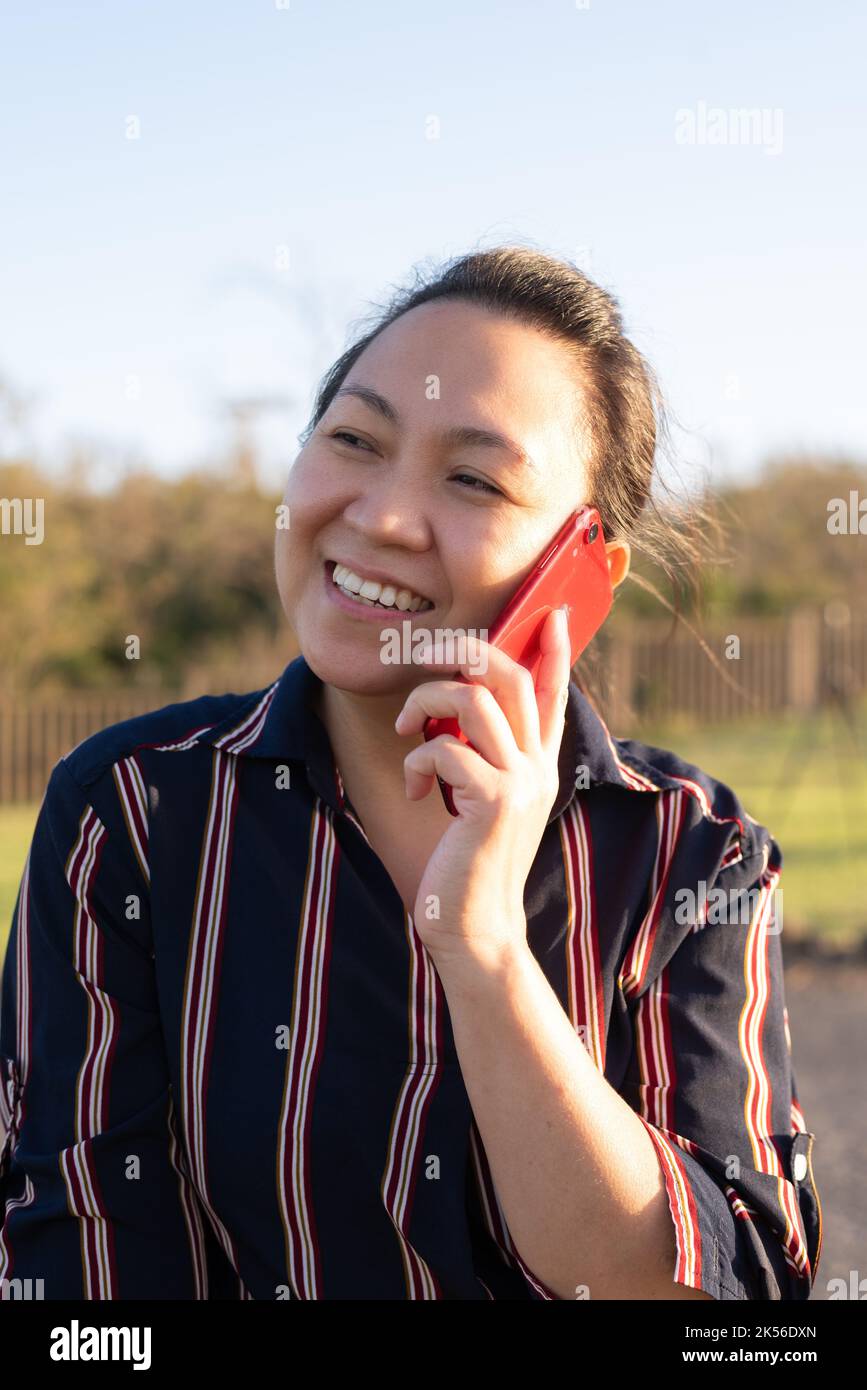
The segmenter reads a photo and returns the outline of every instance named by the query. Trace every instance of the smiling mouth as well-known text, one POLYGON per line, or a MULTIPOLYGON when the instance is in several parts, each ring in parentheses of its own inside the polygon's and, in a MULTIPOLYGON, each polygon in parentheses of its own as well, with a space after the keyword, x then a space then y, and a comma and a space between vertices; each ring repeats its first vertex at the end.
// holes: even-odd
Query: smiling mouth
POLYGON ((410 590, 372 580, 366 580, 345 565, 329 559, 325 566, 331 581, 346 598, 368 606, 379 607, 384 610, 398 612, 426 612, 434 607, 433 602, 410 590))

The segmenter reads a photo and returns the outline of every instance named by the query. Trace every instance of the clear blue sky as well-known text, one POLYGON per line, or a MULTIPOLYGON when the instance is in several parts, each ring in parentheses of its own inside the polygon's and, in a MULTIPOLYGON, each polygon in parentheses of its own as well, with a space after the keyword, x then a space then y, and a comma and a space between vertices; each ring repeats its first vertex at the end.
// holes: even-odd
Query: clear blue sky
POLYGON ((352 322, 421 261, 514 239, 574 258, 618 296, 636 344, 651 357, 681 426, 679 450, 725 474, 748 472, 766 451, 808 447, 867 455, 865 387, 865 10, 850 0, 698 3, 694 0, 591 0, 586 10, 567 0, 412 3, 408 0, 207 0, 53 4, 5 6, 0 45, 0 379, 32 404, 21 434, 51 462, 86 442, 144 458, 168 472, 205 460, 226 443, 226 401, 255 394, 287 405, 260 416, 259 437, 275 484, 295 452, 318 377, 343 345, 352 322), (759 134, 743 144, 736 112, 765 112, 759 134), (679 110, 699 121, 693 144, 678 140, 679 110), (711 144, 700 114, 714 110, 723 141, 711 144), (140 120, 140 139, 125 138, 130 115, 140 120), (424 138, 430 116, 440 120, 439 139, 424 138))

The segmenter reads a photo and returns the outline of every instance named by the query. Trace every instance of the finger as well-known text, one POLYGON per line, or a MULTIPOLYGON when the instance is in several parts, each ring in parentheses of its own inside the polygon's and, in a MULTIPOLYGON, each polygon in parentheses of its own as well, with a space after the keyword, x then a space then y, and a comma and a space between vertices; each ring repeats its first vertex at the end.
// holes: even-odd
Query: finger
POLYGON ((543 746, 551 753, 557 753, 562 740, 571 671, 571 646, 566 615, 562 608, 550 612, 540 634, 540 650, 542 655, 536 678, 535 696, 539 713, 540 735, 543 746))
POLYGON ((504 712, 491 692, 485 686, 454 681, 436 681, 419 685, 410 694, 395 724, 398 733, 403 734, 422 732, 427 717, 455 717, 461 729, 476 751, 491 764, 504 770, 514 764, 516 752, 514 735, 504 712))
POLYGON ((459 672, 470 684, 480 685, 489 690, 504 712, 517 747, 526 753, 537 750, 540 742, 539 717, 532 679, 526 669, 500 649, 469 632, 465 639, 465 661, 455 663, 454 653, 432 644, 429 649, 420 649, 420 663, 426 670, 442 670, 451 673, 459 672), (447 659, 433 660, 441 654, 447 659))
POLYGON ((407 797, 411 800, 423 799, 429 793, 437 777, 448 783, 455 795, 482 795, 484 800, 492 799, 495 791, 495 772, 479 754, 452 736, 444 734, 411 750, 404 761, 404 771, 407 797))

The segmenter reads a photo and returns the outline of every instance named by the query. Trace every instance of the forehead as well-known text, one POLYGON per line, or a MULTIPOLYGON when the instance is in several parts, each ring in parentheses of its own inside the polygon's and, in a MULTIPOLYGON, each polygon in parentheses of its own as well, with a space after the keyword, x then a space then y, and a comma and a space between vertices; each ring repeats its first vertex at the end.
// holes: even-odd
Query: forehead
POLYGON ((402 427, 423 430, 458 424, 504 430, 541 463, 559 461, 573 466, 584 454, 582 422, 584 396, 579 368, 565 343, 502 314, 462 301, 443 300, 415 307, 382 331, 357 359, 342 386, 362 385, 377 391, 397 409, 402 427))

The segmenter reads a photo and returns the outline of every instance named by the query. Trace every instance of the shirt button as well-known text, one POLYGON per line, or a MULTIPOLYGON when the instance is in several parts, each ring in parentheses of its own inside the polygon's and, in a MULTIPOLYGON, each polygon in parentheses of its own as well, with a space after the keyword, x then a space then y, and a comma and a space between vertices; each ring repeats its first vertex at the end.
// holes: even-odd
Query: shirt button
POLYGON ((795 1182, 801 1182, 806 1177, 807 1171, 807 1157, 802 1153, 795 1154, 793 1165, 793 1174, 795 1182))

